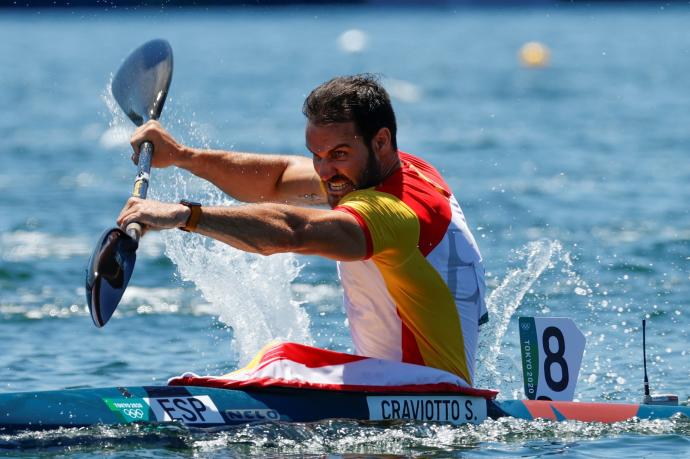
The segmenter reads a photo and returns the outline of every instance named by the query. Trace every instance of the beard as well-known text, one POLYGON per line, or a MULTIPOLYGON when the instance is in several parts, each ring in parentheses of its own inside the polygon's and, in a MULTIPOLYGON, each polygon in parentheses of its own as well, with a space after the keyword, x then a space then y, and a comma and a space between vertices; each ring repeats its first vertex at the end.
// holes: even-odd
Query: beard
POLYGON ((367 152, 369 152, 366 165, 364 170, 360 176, 354 184, 356 189, 363 189, 372 187, 378 185, 382 180, 381 168, 378 159, 372 149, 370 147, 367 152))
MULTIPOLYGON (((368 152, 367 162, 363 171, 354 181, 347 177, 340 175, 331 178, 330 180, 344 180, 349 181, 352 185, 352 191, 364 189, 373 187, 381 183, 382 179, 381 167, 378 159, 372 149, 369 147, 368 152)), ((337 206, 342 196, 335 196, 327 192, 328 203, 332 209, 337 206)))

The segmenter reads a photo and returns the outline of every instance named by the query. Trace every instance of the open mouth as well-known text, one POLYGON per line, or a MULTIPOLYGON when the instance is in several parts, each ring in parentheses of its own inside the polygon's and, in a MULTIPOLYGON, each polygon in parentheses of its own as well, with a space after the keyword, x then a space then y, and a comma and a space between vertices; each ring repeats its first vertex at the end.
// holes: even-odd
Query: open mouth
POLYGON ((339 194, 354 188, 352 183, 348 180, 340 178, 339 179, 331 180, 327 182, 327 188, 330 193, 339 194))

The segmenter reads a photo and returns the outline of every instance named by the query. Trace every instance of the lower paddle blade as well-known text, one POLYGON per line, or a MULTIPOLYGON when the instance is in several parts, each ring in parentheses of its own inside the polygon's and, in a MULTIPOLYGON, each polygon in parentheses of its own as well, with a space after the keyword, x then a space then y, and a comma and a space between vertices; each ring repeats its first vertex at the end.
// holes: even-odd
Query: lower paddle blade
POLYGON ((137 242, 119 228, 112 228, 107 230, 101 235, 87 266, 86 281, 86 297, 94 324, 98 327, 104 326, 112 316, 120 301, 131 277, 136 259, 137 242))

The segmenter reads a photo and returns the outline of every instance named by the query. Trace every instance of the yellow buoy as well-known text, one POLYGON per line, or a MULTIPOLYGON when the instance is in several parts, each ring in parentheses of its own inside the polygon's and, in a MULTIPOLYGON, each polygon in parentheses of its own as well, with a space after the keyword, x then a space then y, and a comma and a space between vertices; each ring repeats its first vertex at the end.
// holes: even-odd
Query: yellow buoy
POLYGON ((522 64, 527 67, 544 67, 548 65, 550 54, 549 49, 541 43, 537 42, 528 42, 521 47, 519 51, 519 57, 522 64))

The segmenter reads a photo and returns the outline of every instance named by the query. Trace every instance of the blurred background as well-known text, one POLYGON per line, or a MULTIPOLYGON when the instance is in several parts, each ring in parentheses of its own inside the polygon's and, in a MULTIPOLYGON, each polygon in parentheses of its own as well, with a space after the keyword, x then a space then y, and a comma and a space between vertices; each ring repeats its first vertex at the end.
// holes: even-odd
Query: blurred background
MULTIPOLYGON (((151 38, 166 38, 176 55, 173 80, 161 121, 180 140, 191 145, 255 152, 305 154, 302 102, 312 88, 336 75, 376 72, 392 96, 398 119, 400 149, 426 158, 440 170, 455 191, 484 256, 488 275, 491 322, 484 327, 478 364, 479 384, 500 389, 504 398, 523 397, 516 320, 521 315, 572 317, 588 339, 576 396, 580 399, 638 399, 642 389, 641 320, 647 316, 649 372, 654 389, 687 395, 687 307, 690 296, 690 164, 688 159, 690 88, 690 7, 684 2, 430 1, 306 2, 229 2, 2 2, 0 13, 0 288, 0 392, 68 387, 158 383, 183 372, 222 374, 242 364, 271 339, 289 339, 345 352, 352 351, 334 263, 317 258, 288 255, 255 257, 177 230, 145 236, 133 278, 115 318, 102 330, 92 325, 83 292, 85 265, 100 232, 111 226, 129 194, 136 173, 127 139, 134 128, 118 110, 109 92, 110 78, 130 51, 151 38)), ((177 170, 154 170, 149 197, 171 201, 188 198, 211 204, 238 205, 199 180, 177 170)), ((490 441, 503 441, 524 428, 508 428, 490 441)), ((504 454, 526 453, 521 447, 498 447, 504 454)), ((661 444, 641 441, 638 453, 661 444)))

